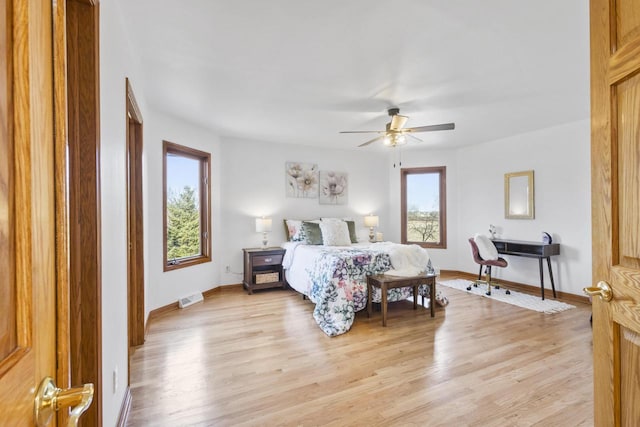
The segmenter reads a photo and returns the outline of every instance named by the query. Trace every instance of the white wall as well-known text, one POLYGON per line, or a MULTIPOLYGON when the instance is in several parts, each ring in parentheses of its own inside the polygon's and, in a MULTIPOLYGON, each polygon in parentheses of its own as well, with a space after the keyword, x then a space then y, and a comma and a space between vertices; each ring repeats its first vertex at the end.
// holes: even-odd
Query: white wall
POLYGON ((145 260, 147 315, 150 310, 176 302, 179 298, 216 287, 219 283, 221 241, 217 238, 224 224, 220 219, 221 206, 222 162, 221 145, 217 135, 208 130, 165 115, 156 111, 149 111, 145 119, 145 128, 144 155, 146 162, 145 191, 148 202, 145 206, 145 260), (162 152, 163 140, 207 152, 211 154, 211 171, 212 261, 185 268, 163 272, 163 161, 162 152))
MULTIPOLYGON (((499 237, 516 240, 540 241, 542 231, 550 232, 554 241, 561 244, 561 255, 552 258, 552 266, 557 290, 581 295, 583 286, 591 283, 590 151, 590 120, 584 120, 455 150, 435 151, 406 150, 402 152, 402 168, 437 166, 446 166, 447 204, 447 249, 429 249, 434 266, 443 270, 457 270, 477 274, 478 266, 473 262, 467 239, 477 233, 488 234, 489 223, 497 226, 499 237), (504 218, 504 173, 531 170, 535 172, 535 220, 508 220, 504 218)), ((398 151, 388 153, 389 186, 389 240, 400 241, 400 172, 398 151)), ((516 282, 539 286, 538 260, 510 256, 508 269, 495 269, 494 276, 516 282)), ((545 286, 550 289, 550 283, 545 262, 545 286)))
MULTIPOLYGON (((583 120, 458 150, 458 186, 454 194, 458 201, 457 221, 459 238, 458 245, 459 270, 477 274, 478 269, 472 258, 467 239, 477 233, 488 234, 489 223, 497 227, 499 237, 518 240, 540 241, 542 231, 550 232, 554 242, 561 243, 561 255, 552 258, 556 290, 582 295, 582 287, 591 284, 591 219, 590 184, 590 120, 583 120), (504 219, 504 173, 534 169, 535 203, 535 220, 504 219)), ((538 261, 534 259, 510 256, 508 268, 496 269, 494 276, 539 287, 538 261)), ((550 289, 550 284, 545 265, 545 286, 550 289)))
POLYGON ((255 218, 264 215, 273 218, 273 230, 269 235, 269 246, 278 246, 285 241, 283 218, 307 219, 324 216, 351 217, 362 227, 362 217, 371 211, 380 215, 380 230, 384 231, 389 223, 387 212, 389 185, 383 172, 387 165, 384 154, 360 151, 339 151, 317 148, 220 138, 214 133, 153 110, 145 116, 145 159, 147 166, 145 176, 145 191, 148 202, 145 208, 145 256, 148 311, 174 302, 182 296, 211 289, 223 284, 241 283, 243 266, 242 248, 261 246, 262 235, 255 232, 255 218), (212 262, 164 273, 162 266, 162 139, 212 153, 212 262), (348 203, 344 205, 320 205, 317 199, 305 199, 287 198, 285 192, 285 165, 286 161, 295 161, 317 163, 320 170, 334 170, 348 173, 349 188, 348 203), (226 273, 226 266, 230 267, 231 273, 226 273))
POLYGON ((100 159, 101 167, 101 225, 102 303, 102 348, 103 422, 105 426, 115 425, 124 395, 128 376, 127 307, 127 253, 126 178, 126 77, 130 78, 139 105, 144 115, 146 107, 140 76, 136 64, 136 56, 131 52, 121 20, 121 12, 117 2, 104 0, 100 5, 100 107, 101 121, 100 125, 101 141, 100 159), (118 386, 114 393, 113 372, 118 369, 118 386))
POLYGON ((397 147, 388 154, 388 178, 390 187, 389 198, 390 207, 389 220, 391 225, 390 230, 389 240, 400 243, 401 233, 401 183, 400 168, 446 166, 446 179, 447 249, 428 249, 434 267, 443 270, 458 270, 458 255, 457 250, 459 241, 457 224, 458 202, 456 195, 458 191, 458 164, 456 151, 452 150, 434 151, 428 151, 413 149, 404 149, 401 156, 401 167, 398 163, 399 155, 397 147))
MULTIPOLYGON (((254 232, 254 218, 264 215, 273 218, 273 230, 269 235, 269 245, 278 246, 285 240, 283 218, 307 219, 325 216, 352 217, 362 229, 362 217, 370 212, 378 213, 385 240, 400 241, 400 168, 396 152, 337 150, 219 137, 207 130, 154 111, 146 121, 145 157, 147 164, 146 249, 148 311, 171 303, 184 295, 242 281, 242 248, 261 246, 261 234, 254 232), (166 273, 162 272, 162 188, 158 184, 162 179, 162 143, 164 139, 212 153, 212 211, 213 262, 166 273), (284 168, 287 161, 317 163, 320 170, 344 171, 349 174, 348 204, 342 206, 320 205, 317 199, 286 198, 284 168)), ((583 121, 456 150, 440 151, 404 150, 401 167, 447 166, 447 249, 430 249, 434 265, 440 269, 478 272, 468 249, 467 237, 486 230, 491 223, 497 226, 501 236, 506 238, 538 241, 542 230, 552 233, 554 240, 562 244, 562 255, 553 259, 557 290, 579 294, 581 287, 590 282, 590 257, 589 122, 583 121), (535 169, 536 201, 536 220, 504 220, 503 178, 505 172, 535 169)), ((497 272, 497 277, 538 286, 537 260, 510 257, 510 268, 497 272)))
POLYGON ((384 154, 363 150, 349 150, 341 151, 310 147, 276 144, 227 138, 223 140, 222 153, 224 160, 222 167, 222 214, 220 220, 224 225, 217 239, 223 246, 220 259, 222 283, 241 283, 241 274, 224 274, 224 267, 229 265, 234 272, 242 273, 242 248, 261 246, 261 234, 255 232, 255 218, 264 215, 273 219, 273 230, 269 235, 269 245, 278 246, 285 241, 283 219, 310 219, 322 217, 349 217, 355 220, 358 228, 363 229, 363 216, 371 212, 380 215, 380 231, 384 233, 389 227, 388 200, 389 184, 385 175, 386 162, 384 154), (344 205, 320 205, 318 199, 287 198, 285 191, 285 165, 286 161, 317 163, 319 170, 344 172, 348 173, 348 202, 344 205))

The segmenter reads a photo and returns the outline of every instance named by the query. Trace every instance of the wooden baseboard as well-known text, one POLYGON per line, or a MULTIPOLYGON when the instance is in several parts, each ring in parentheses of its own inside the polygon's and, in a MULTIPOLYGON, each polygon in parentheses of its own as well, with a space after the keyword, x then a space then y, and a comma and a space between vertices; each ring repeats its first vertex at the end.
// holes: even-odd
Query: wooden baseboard
POLYGON ((128 417, 131 410, 132 401, 132 397, 130 388, 131 387, 127 386, 122 404, 120 410, 119 416, 116 425, 118 427, 125 427, 127 423, 128 417))
POLYGON ((224 292, 238 287, 242 287, 242 286, 241 282, 237 284, 231 284, 221 285, 211 289, 203 292, 203 296, 205 299, 214 295, 218 293, 224 292))
MULTIPOLYGON (((519 283, 500 279, 498 282, 513 290, 537 296, 540 296, 540 288, 536 286, 519 283)), ((557 299, 569 302, 588 304, 591 304, 588 297, 560 291, 556 291, 557 299)), ((477 274, 458 271, 446 270, 442 270, 441 273, 456 275, 462 278, 470 280, 477 280, 477 274)), ((545 288, 545 297, 552 297, 552 290, 545 288)))
MULTIPOLYGON (((179 309, 178 301, 166 305, 152 310, 151 310, 147 319, 147 330, 151 319, 162 315, 169 312, 179 309)), ((226 285, 222 285, 202 292, 204 300, 218 293, 223 292, 232 288, 239 287, 243 284, 230 284, 226 285)))
POLYGON ((165 313, 173 311, 179 309, 178 302, 179 301, 174 302, 166 305, 155 309, 150 311, 148 318, 148 323, 154 318, 162 315, 165 313))

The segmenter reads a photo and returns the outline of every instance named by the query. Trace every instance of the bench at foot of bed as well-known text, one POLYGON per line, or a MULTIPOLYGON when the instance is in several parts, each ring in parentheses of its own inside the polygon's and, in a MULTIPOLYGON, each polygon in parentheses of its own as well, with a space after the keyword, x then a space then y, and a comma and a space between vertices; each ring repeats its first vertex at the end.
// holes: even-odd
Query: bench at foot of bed
MULTIPOLYGON (((430 296, 429 301, 431 317, 435 316, 436 275, 423 273, 419 275, 407 277, 386 275, 372 275, 367 277, 367 312, 370 317, 372 310, 372 303, 373 287, 377 287, 381 289, 382 299, 381 303, 382 311, 382 325, 386 327, 387 313, 387 292, 389 289, 409 287, 413 288, 414 309, 417 309, 418 288, 422 285, 428 285, 430 288, 430 296)), ((424 296, 422 296, 422 302, 424 306, 424 296)))

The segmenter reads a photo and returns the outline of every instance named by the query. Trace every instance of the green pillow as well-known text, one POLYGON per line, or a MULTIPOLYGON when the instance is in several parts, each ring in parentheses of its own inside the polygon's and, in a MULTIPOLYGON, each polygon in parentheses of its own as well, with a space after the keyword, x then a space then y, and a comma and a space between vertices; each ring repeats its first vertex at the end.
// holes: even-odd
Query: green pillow
POLYGON ((302 226, 303 233, 306 238, 306 243, 310 245, 323 245, 322 233, 319 224, 314 222, 309 222, 303 221, 302 226))
POLYGON ((357 235, 356 232, 355 221, 348 220, 344 220, 347 224, 349 232, 351 243, 358 243, 357 235))

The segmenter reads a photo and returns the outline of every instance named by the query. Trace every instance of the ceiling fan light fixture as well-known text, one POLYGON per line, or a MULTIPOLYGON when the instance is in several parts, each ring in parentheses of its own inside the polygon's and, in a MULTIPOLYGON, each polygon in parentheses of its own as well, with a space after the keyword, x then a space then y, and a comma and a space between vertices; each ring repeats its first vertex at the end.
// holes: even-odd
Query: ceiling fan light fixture
POLYGON ((383 140, 384 145, 394 147, 399 145, 403 145, 407 143, 407 139, 404 134, 395 132, 388 132, 385 136, 383 140))

